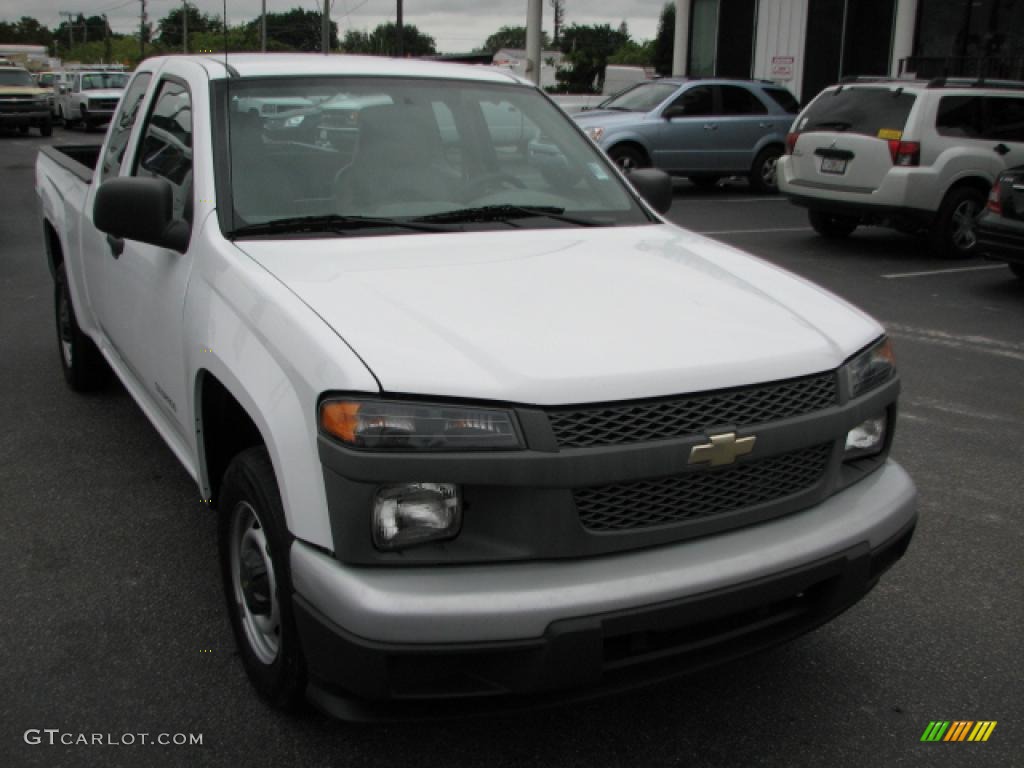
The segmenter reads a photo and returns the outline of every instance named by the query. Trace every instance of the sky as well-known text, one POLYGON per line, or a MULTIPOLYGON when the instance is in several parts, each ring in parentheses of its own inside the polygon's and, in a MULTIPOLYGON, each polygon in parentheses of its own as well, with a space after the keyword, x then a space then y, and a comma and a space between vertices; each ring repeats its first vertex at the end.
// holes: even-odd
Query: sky
MULTIPOLYGON (((440 52, 465 52, 481 45, 489 35, 502 26, 525 26, 527 0, 404 0, 403 19, 434 38, 440 52)), ((127 34, 138 28, 141 0, 0 0, 0 20, 12 22, 24 15, 32 16, 51 29, 61 22, 60 11, 80 12, 87 16, 107 14, 113 31, 127 34)), ((640 41, 655 37, 658 18, 665 0, 565 0, 565 23, 618 25, 625 19, 633 39, 640 41)), ((348 29, 371 30, 381 23, 395 20, 396 0, 332 0, 331 19, 338 24, 339 36, 343 36, 348 29)), ((248 21, 260 14, 260 0, 227 0, 227 16, 230 24, 248 21)), ((312 10, 321 8, 323 0, 267 0, 267 12, 282 12, 297 6, 312 10)), ((148 18, 154 23, 179 4, 179 0, 146 0, 148 18)), ((222 0, 188 0, 204 13, 223 15, 222 0)), ((549 0, 542 0, 544 7, 544 29, 550 34, 552 30, 552 15, 549 0)))

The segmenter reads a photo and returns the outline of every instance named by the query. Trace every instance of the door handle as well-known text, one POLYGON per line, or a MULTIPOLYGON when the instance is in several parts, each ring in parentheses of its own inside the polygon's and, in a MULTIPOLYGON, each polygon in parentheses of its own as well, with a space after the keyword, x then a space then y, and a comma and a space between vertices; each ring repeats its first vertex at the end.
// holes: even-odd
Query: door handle
POLYGON ((124 250, 125 244, 124 239, 115 237, 110 234, 106 235, 106 240, 110 248, 113 258, 118 259, 124 250))
POLYGON ((703 126, 705 130, 717 130, 717 124, 707 123, 703 126))
POLYGON ((764 129, 771 128, 773 124, 766 122, 762 122, 760 123, 759 124, 759 128, 764 129))
POLYGON ((996 153, 1002 156, 1006 155, 1010 152, 1010 148, 1004 144, 1000 143, 993 148, 996 153))

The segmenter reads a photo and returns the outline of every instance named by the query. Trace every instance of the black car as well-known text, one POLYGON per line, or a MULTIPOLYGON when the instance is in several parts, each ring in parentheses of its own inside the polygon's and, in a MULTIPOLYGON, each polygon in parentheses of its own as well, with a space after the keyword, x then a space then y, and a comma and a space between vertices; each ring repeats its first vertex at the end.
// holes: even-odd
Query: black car
POLYGON ((991 258, 1008 262, 1010 268, 1019 279, 1024 280, 1024 164, 1005 170, 997 179, 989 195, 986 208, 978 220, 976 230, 979 242, 979 249, 991 258))

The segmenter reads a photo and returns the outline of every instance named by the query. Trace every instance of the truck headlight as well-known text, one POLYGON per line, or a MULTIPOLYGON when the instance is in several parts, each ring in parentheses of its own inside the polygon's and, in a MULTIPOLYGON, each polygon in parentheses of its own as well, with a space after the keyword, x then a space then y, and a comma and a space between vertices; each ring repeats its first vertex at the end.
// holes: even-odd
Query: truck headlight
POLYGON ((885 444, 887 425, 887 414, 883 413, 866 420, 849 431, 845 440, 844 461, 873 455, 881 452, 885 444))
POLYGON ((349 447, 368 451, 413 452, 500 450, 518 450, 523 448, 513 413, 507 410, 467 406, 367 399, 330 399, 320 405, 320 427, 327 434, 349 447))
POLYGON ((453 484, 423 483, 407 483, 386 486, 378 490, 374 500, 373 521, 373 542, 378 549, 390 551, 428 542, 449 539, 457 535, 461 527, 462 514, 459 487, 453 484))
POLYGON ((600 141, 603 136, 605 131, 603 127, 590 127, 585 129, 587 136, 596 143, 600 141))
POLYGON ((849 378, 851 397, 857 397, 881 385, 891 379, 895 374, 896 369, 894 355, 891 342, 888 338, 884 338, 849 361, 846 367, 849 378))

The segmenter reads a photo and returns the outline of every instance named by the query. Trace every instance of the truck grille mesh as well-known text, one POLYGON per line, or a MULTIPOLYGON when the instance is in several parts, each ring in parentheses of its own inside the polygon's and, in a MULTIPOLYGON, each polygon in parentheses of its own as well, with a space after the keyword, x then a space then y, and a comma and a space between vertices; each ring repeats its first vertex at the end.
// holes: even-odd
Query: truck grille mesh
POLYGON ((727 425, 743 427, 814 412, 838 403, 837 377, 834 371, 801 378, 728 390, 722 390, 666 399, 595 406, 551 409, 547 411, 559 448, 575 448, 626 444, 700 434, 712 428, 727 425))
POLYGON ((677 476, 576 489, 573 493, 579 519, 585 528, 592 531, 626 531, 707 518, 778 500, 813 487, 821 481, 827 469, 832 443, 826 443, 757 461, 735 465, 727 469, 689 472, 677 476))

